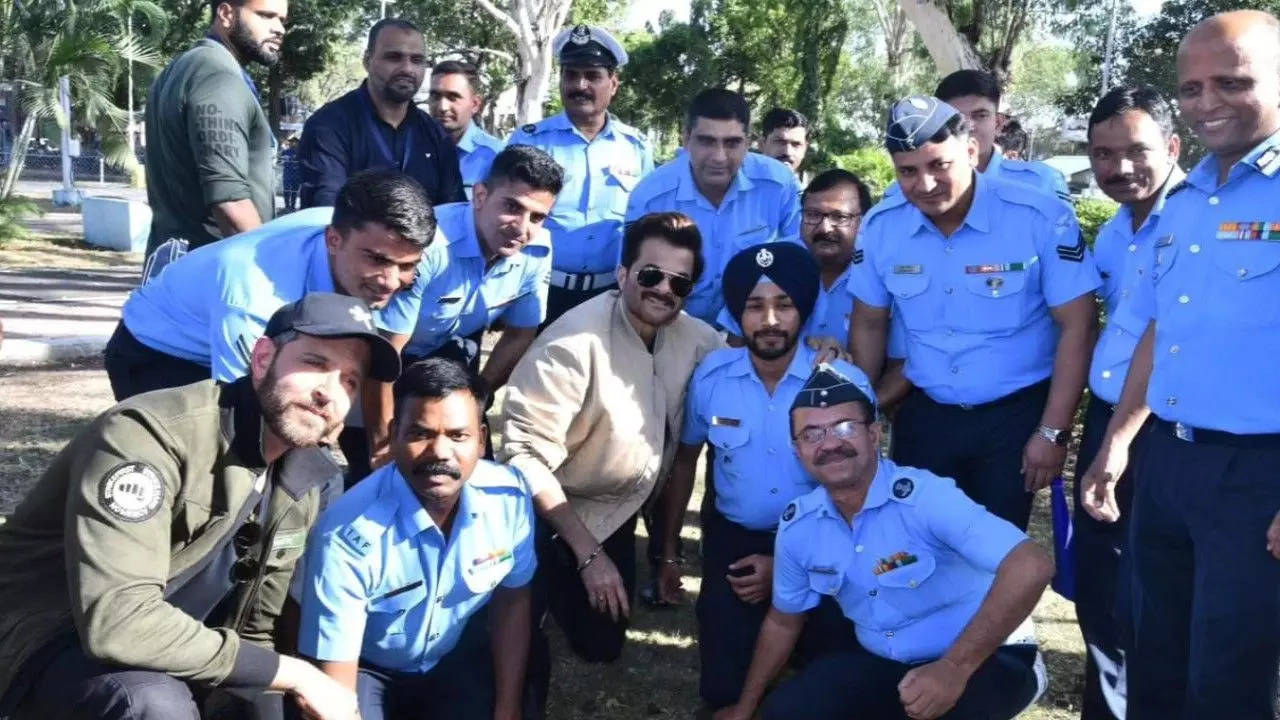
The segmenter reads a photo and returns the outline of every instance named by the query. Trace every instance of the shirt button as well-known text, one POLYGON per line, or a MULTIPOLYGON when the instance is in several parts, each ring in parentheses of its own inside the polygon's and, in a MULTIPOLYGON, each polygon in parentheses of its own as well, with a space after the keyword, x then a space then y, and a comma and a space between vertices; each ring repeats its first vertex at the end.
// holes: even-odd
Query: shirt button
POLYGON ((1209 204, 1215 206, 1219 204, 1219 198, 1216 196, 1211 196, 1208 200, 1209 204))
POLYGON ((854 548, 856 553, 860 553, 864 550, 863 545, 858 545, 854 548))
POLYGON ((948 337, 949 336, 954 336, 954 330, 948 329, 946 333, 948 337))
POLYGON ((438 604, 442 604, 444 599, 444 596, 439 596, 435 599, 438 604))
POLYGON ((1248 274, 1248 270, 1245 268, 1239 268, 1237 271, 1237 276, 1241 278, 1245 278, 1248 274))
POLYGON ((867 594, 871 597, 876 597, 878 592, 877 589, 871 589, 867 594))
POLYGON ((960 368, 952 366, 950 369, 951 374, 958 374, 960 368))
POLYGON ((894 632, 892 631, 889 631, 885 632, 885 637, 889 638, 893 638, 894 636, 894 632))
POLYGON ((1167 405, 1171 406, 1175 406, 1177 403, 1177 399, 1178 398, 1170 396, 1166 401, 1167 405))
POLYGON ((770 493, 771 494, 776 494, 778 493, 778 489, 776 488, 771 488, 770 493))
POLYGON ((1179 352, 1180 348, 1177 344, 1171 346, 1169 350, 1171 354, 1176 354, 1179 352))
POLYGON ((949 295, 953 293, 953 288, 946 288, 945 290, 945 294, 949 295))
POLYGON ((1106 370, 1102 371, 1101 376, 1104 379, 1110 379, 1111 375, 1112 374, 1110 370, 1106 370))
POLYGON ((1137 248, 1137 244, 1130 244, 1127 249, 1131 252, 1136 252, 1137 248))
POLYGON ((1179 295, 1178 302, 1182 304, 1187 304, 1190 302, 1190 298, 1187 294, 1179 295))
POLYGON ((950 253, 953 251, 953 247, 950 245, 948 245, 944 247, 945 252, 950 253))
POLYGON ((1189 251, 1194 254, 1199 253, 1202 247, 1198 244, 1193 244, 1189 246, 1189 251))
POLYGON ((1122 291, 1122 297, 1128 297, 1130 293, 1130 291, 1126 289, 1122 291))
POLYGON ((912 580, 908 582, 908 587, 913 588, 917 587, 917 583, 918 584, 916 580, 912 580))

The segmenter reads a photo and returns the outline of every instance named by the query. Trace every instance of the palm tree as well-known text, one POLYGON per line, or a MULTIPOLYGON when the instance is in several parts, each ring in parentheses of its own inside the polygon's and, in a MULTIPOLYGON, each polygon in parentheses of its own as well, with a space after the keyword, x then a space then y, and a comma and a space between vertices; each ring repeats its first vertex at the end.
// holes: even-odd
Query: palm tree
POLYGON ((12 60, 11 75, 26 115, 14 143, 9 165, 0 184, 0 201, 10 198, 25 161, 27 149, 39 119, 53 118, 62 128, 71 123, 59 100, 59 79, 67 78, 80 123, 99 128, 104 156, 115 166, 129 167, 137 162, 128 149, 124 131, 128 123, 128 113, 113 101, 114 90, 131 63, 156 68, 161 59, 146 41, 131 32, 131 19, 142 16, 151 27, 162 25, 166 13, 151 0, 64 0, 63 8, 54 3, 25 0, 0 0, 1 51, 12 60))

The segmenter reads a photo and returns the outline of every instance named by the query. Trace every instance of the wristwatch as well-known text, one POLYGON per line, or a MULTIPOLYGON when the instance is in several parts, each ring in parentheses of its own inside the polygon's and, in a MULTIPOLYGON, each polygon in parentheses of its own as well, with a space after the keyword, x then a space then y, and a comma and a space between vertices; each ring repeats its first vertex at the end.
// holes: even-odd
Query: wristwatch
POLYGON ((1059 447, 1066 447, 1069 443, 1071 432, 1067 429, 1054 428, 1043 424, 1038 426, 1036 433, 1040 436, 1059 447))

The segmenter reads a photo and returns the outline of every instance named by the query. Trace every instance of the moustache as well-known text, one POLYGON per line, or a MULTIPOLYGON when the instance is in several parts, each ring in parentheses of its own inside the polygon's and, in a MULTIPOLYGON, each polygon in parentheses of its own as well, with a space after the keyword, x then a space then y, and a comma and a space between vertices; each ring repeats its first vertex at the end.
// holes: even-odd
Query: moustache
POLYGON ((675 303, 674 298, 664 294, 652 292, 644 292, 641 297, 644 299, 650 299, 668 306, 669 307, 674 307, 675 303))
POLYGON ((753 334, 753 340, 758 342, 763 339, 774 338, 785 340, 788 334, 780 330, 762 330, 753 334))
POLYGON ((400 74, 392 77, 391 82, 404 81, 412 83, 416 82, 417 78, 415 76, 404 74, 400 74))
POLYGON ((1112 176, 1103 183, 1108 186, 1113 185, 1128 184, 1134 182, 1136 178, 1133 176, 1112 176))
POLYGON ((835 244, 839 244, 841 239, 836 233, 828 231, 817 234, 813 238, 813 243, 824 242, 835 244))
POLYGON ((844 447, 824 452, 816 456, 814 462, 815 465, 824 465, 830 462, 848 459, 852 459, 858 457, 859 453, 852 448, 844 447))
POLYGON ((589 93, 577 92, 579 93, 573 93, 568 96, 570 100, 585 102, 590 102, 594 100, 594 96, 589 93))
POLYGON ((461 471, 448 462, 438 461, 434 461, 421 464, 414 468, 414 474, 420 477, 443 476, 448 476, 455 480, 461 479, 461 471))

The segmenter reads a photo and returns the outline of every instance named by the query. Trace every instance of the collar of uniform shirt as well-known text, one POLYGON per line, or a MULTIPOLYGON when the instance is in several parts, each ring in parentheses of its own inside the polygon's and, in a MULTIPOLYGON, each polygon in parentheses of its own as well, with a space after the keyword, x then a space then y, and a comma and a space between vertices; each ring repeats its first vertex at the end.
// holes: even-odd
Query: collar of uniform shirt
MULTIPOLYGON (((972 203, 962 225, 967 225, 977 231, 984 233, 991 231, 991 209, 994 202, 992 182, 982 174, 975 171, 973 177, 973 198, 972 203)), ((923 228, 935 229, 934 223, 918 208, 912 205, 915 219, 915 223, 907 235, 913 235, 923 228)))
MULTIPOLYGON (((678 201, 687 202, 699 202, 710 204, 698 189, 694 178, 689 154, 685 152, 678 156, 674 161, 682 164, 683 168, 679 176, 680 180, 677 190, 676 197, 678 201)), ((731 200, 736 194, 748 192, 754 188, 754 184, 744 172, 745 165, 748 160, 744 158, 743 166, 739 168, 725 195, 722 205, 731 200)))
MULTIPOLYGON (((886 460, 881 458, 877 464, 877 468, 858 514, 882 506, 888 501, 893 478, 889 477, 886 460)), ((822 511, 844 523, 843 514, 835 504, 830 493, 824 491, 821 495, 823 504, 822 511)))
MULTIPOLYGON (((413 537, 432 530, 438 531, 446 542, 452 537, 456 537, 461 529, 472 524, 475 518, 473 511, 474 500, 472 496, 475 490, 471 488, 469 482, 464 482, 461 486, 454 510, 451 528, 448 534, 436 524, 411 486, 410 481, 401 474, 395 463, 390 463, 390 471, 395 473, 396 480, 393 484, 397 505, 397 515, 403 531, 413 537)), ((482 466, 478 463, 473 472, 481 472, 482 466)))
POLYGON ((1217 158, 1211 153, 1206 155, 1192 170, 1184 181, 1211 196, 1220 188, 1238 177, 1240 172, 1259 171, 1259 159, 1274 147, 1280 147, 1280 130, 1277 131, 1261 142, 1251 150, 1233 166, 1226 182, 1219 185, 1217 158))
MULTIPOLYGON (((803 338, 798 338, 795 353, 786 371, 786 375, 806 381, 812 373, 816 358, 817 351, 810 348, 803 338)), ((738 357, 727 370, 727 374, 733 376, 750 376, 759 378, 751 361, 751 354, 748 349, 738 357)))

